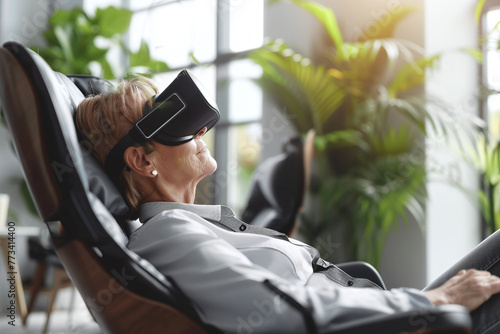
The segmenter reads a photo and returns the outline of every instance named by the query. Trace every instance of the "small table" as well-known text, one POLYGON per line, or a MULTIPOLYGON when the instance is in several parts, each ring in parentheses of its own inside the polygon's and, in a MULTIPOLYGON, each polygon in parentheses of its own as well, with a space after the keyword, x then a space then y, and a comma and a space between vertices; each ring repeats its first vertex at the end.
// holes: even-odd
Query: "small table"
POLYGON ((0 248, 4 255, 6 272, 8 276, 14 276, 15 282, 14 281, 15 289, 15 297, 17 305, 16 308, 21 319, 23 326, 26 322, 27 316, 27 309, 23 286, 18 264, 17 253, 9 253, 9 251, 15 250, 15 244, 20 236, 24 237, 37 236, 41 234, 41 228, 29 226, 20 226, 12 225, 12 223, 8 223, 7 226, 0 227, 0 248))

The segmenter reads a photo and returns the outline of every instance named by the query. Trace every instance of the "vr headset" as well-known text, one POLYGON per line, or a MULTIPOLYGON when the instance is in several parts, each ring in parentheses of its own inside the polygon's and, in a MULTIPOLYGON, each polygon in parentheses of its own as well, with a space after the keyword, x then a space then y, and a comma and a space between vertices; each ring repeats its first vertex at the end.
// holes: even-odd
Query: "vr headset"
POLYGON ((188 70, 183 70, 169 86, 160 94, 154 96, 152 103, 146 102, 144 109, 144 115, 124 137, 112 148, 106 160, 105 169, 116 185, 121 189, 120 176, 126 165, 123 159, 123 155, 126 149, 131 146, 143 145, 149 141, 153 140, 165 145, 172 146, 180 145, 191 140, 205 127, 209 130, 219 121, 220 116, 216 102, 206 91, 199 81, 188 70))

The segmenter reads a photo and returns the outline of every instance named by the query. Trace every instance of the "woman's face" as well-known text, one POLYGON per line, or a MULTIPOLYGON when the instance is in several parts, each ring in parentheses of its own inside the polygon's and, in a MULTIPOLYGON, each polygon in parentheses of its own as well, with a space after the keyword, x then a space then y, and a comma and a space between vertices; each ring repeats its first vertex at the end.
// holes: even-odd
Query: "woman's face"
POLYGON ((194 139, 186 143, 176 146, 167 146, 153 141, 154 150, 153 154, 158 162, 155 166, 158 172, 158 178, 167 182, 170 184, 187 185, 198 182, 205 177, 213 173, 217 169, 217 164, 215 160, 211 155, 204 142, 202 136, 206 133, 207 129, 203 128, 194 139))

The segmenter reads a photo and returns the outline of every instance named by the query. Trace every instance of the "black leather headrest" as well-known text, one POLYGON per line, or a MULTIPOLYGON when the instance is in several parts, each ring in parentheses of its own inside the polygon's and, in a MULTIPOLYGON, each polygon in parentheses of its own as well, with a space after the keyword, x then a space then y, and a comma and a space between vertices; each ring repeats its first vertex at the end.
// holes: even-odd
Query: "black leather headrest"
POLYGON ((88 75, 75 75, 67 75, 68 77, 76 86, 83 94, 86 97, 99 94, 103 92, 109 92, 112 88, 112 83, 102 78, 94 76, 88 75))
MULTIPOLYGON (((116 187, 111 181, 98 161, 92 155, 90 143, 84 138, 80 136, 79 141, 88 182, 89 190, 96 195, 113 216, 119 220, 126 218, 128 214, 129 209, 121 194, 116 187)), ((70 75, 66 76, 60 73, 56 73, 66 88, 72 104, 71 109, 73 120, 79 103, 84 99, 84 94, 93 95, 108 91, 112 88, 109 82, 101 78, 93 76, 77 75, 70 75)))
POLYGON ((300 165, 302 161, 298 155, 292 154, 283 153, 270 158, 263 162, 256 172, 256 178, 263 194, 270 205, 277 209, 288 213, 296 204, 297 200, 291 200, 291 197, 302 197, 297 186, 297 182, 301 177, 300 165))
POLYGON ((247 206, 242 214, 242 219, 249 224, 268 227, 287 234, 293 226, 296 214, 302 202, 304 190, 304 172, 302 146, 302 142, 300 138, 293 138, 285 141, 282 147, 283 152, 277 155, 268 158, 260 164, 253 175, 250 190, 250 194, 247 206))

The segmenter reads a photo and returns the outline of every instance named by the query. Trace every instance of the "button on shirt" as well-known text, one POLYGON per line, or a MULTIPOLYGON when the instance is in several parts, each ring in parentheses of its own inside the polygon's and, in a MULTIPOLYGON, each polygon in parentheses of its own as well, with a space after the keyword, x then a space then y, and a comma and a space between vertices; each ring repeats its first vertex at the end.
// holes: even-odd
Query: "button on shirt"
POLYGON ((344 287, 313 271, 312 266, 312 256, 305 244, 293 239, 287 240, 266 235, 242 232, 247 227, 243 224, 229 226, 221 223, 223 207, 164 202, 149 202, 140 207, 140 220, 144 224, 131 235, 128 248, 150 262, 163 274, 173 279, 192 303, 202 321, 229 333, 306 333, 305 319, 297 308, 263 283, 267 280, 310 312, 320 333, 327 333, 340 324, 368 316, 387 314, 432 307, 430 301, 419 290, 406 288, 387 291, 377 289, 344 287))

